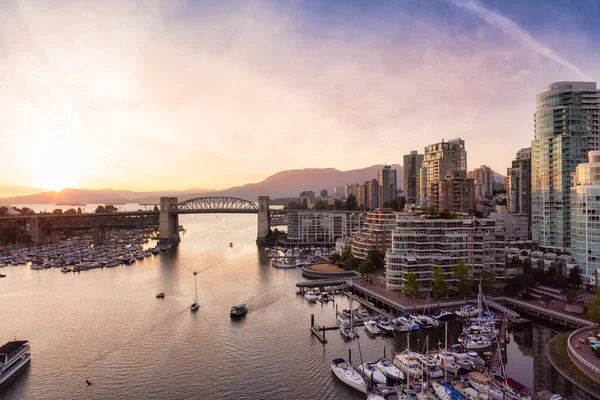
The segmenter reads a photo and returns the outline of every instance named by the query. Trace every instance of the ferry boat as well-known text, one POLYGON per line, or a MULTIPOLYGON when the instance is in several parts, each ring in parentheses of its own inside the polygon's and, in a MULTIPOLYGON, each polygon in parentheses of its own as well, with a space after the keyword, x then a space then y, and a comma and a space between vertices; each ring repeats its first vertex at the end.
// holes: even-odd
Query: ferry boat
POLYGON ((0 386, 25 366, 31 360, 30 347, 28 341, 11 341, 0 347, 0 386))
POLYGON ((337 358, 332 361, 331 366, 332 371, 342 382, 355 389, 361 392, 366 394, 367 387, 363 378, 347 361, 343 358, 337 358))
POLYGON ((246 315, 248 311, 245 304, 243 303, 231 307, 230 315, 232 318, 237 317, 245 316, 246 315))

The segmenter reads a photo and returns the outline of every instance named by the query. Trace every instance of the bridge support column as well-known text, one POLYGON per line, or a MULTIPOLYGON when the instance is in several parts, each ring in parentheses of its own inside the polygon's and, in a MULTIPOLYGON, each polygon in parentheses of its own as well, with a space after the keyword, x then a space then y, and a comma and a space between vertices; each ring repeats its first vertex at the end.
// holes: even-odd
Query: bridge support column
POLYGON ((269 234, 270 227, 269 214, 270 200, 269 196, 259 196, 258 201, 258 205, 259 209, 258 212, 257 235, 257 244, 263 243, 267 238, 269 234))
POLYGON ((40 227, 39 216, 35 215, 37 216, 32 216, 30 222, 30 233, 32 242, 36 243, 37 244, 42 244, 44 241, 44 237, 42 228, 40 227))
POLYGON ((160 197, 159 232, 159 241, 161 242, 179 243, 179 230, 178 215, 176 214, 178 202, 177 197, 160 197))
POLYGON ((104 244, 106 236, 106 229, 99 227, 94 227, 93 230, 93 242, 95 246, 104 244))

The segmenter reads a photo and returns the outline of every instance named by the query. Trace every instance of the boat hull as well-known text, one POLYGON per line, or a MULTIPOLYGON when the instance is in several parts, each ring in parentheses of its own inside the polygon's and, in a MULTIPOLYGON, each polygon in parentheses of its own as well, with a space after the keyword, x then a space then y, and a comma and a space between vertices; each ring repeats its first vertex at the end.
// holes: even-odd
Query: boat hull
POLYGON ((12 377, 16 376, 19 372, 23 370, 26 365, 30 363, 31 359, 31 355, 29 354, 25 354, 21 361, 20 361, 13 367, 8 371, 7 371, 0 376, 0 386, 6 382, 12 377))

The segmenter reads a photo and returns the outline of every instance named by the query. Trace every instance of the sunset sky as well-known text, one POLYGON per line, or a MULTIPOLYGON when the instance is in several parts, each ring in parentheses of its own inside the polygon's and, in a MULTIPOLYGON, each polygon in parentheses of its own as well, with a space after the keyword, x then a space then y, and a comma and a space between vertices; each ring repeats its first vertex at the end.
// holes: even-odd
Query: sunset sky
POLYGON ((402 155, 443 139, 465 138, 470 170, 484 163, 504 174, 518 149, 531 145, 535 96, 555 80, 600 80, 600 2, 587 1, 477 1, 445 0, 383 1, 101 1, 3 0, 0 5, 0 185, 61 189, 65 187, 107 188, 140 190, 202 188, 221 188, 258 181, 280 170, 313 167, 330 167, 346 170, 382 163, 402 163, 402 155))

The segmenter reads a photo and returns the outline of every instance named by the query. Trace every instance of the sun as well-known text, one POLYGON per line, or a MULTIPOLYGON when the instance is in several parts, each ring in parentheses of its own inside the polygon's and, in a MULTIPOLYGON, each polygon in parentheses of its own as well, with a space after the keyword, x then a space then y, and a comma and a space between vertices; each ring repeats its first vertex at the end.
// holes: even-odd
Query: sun
POLYGON ((80 181, 77 170, 72 167, 62 166, 60 164, 51 166, 44 171, 37 171, 35 186, 50 191, 59 192, 67 188, 77 188, 80 181))

